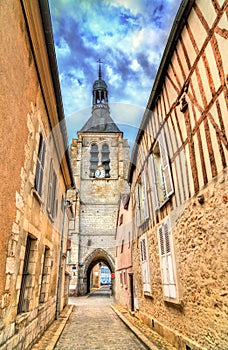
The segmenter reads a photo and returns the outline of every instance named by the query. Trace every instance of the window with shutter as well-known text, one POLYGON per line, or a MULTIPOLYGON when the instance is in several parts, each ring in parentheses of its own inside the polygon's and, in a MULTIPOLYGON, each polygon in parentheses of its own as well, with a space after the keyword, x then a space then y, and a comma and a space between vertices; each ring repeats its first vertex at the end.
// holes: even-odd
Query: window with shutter
POLYGON ((29 305, 32 300, 32 294, 33 288, 31 288, 30 282, 33 277, 35 277, 34 251, 35 249, 36 240, 29 236, 28 235, 27 239, 24 258, 23 269, 21 279, 20 293, 19 296, 18 307, 17 312, 18 314, 29 311, 29 305))
POLYGON ((123 239, 121 245, 121 249, 120 253, 123 253, 124 245, 124 241, 123 239))
POLYGON ((140 205, 139 190, 139 186, 140 185, 136 184, 135 191, 136 207, 136 220, 137 226, 140 226, 141 220, 140 209, 140 205))
POLYGON ((155 211, 159 209, 159 202, 158 197, 157 186, 155 172, 154 163, 152 153, 149 157, 148 161, 149 167, 149 174, 150 184, 152 192, 152 198, 154 209, 155 211))
POLYGON ((174 270, 174 258, 171 247, 171 232, 169 228, 169 221, 167 220, 163 225, 159 227, 158 232, 159 244, 160 260, 162 280, 164 295, 166 297, 176 299, 177 297, 177 291, 174 270))
POLYGON ((161 164, 161 169, 163 180, 165 191, 164 191, 166 199, 167 198, 173 193, 173 184, 172 180, 171 171, 169 163, 168 151, 165 138, 164 130, 163 130, 160 135, 158 139, 159 140, 159 144, 161 164))
POLYGON ((43 176, 44 171, 44 167, 46 150, 46 146, 42 133, 40 133, 40 137, 38 151, 38 156, 36 165, 35 184, 35 188, 40 197, 42 197, 43 176))
POLYGON ((48 289, 50 277, 50 250, 49 248, 45 248, 44 255, 43 267, 42 272, 41 282, 40 295, 39 302, 42 303, 46 302, 48 298, 48 289))
POLYGON ((142 171, 141 177, 137 183, 135 188, 136 208, 136 216, 137 226, 140 226, 143 222, 149 218, 148 196, 147 187, 147 182, 146 178, 145 171, 142 171))
POLYGON ((156 143, 151 156, 150 155, 149 159, 151 178, 151 182, 153 197, 153 202, 155 210, 159 208, 164 204, 174 191, 170 167, 169 162, 168 152, 165 139, 164 131, 162 131, 158 138, 157 143, 156 143))
POLYGON ((145 220, 149 218, 149 212, 148 201, 147 184, 146 173, 144 170, 142 174, 143 184, 142 183, 143 191, 143 202, 144 218, 145 220))
POLYGON ((147 253, 147 243, 146 238, 144 235, 140 240, 140 249, 141 255, 142 271, 143 289, 146 292, 150 292, 151 290, 150 284, 149 269, 149 262, 147 258, 148 254, 147 253))
POLYGON ((47 206, 47 210, 53 219, 55 215, 56 205, 56 193, 57 177, 53 167, 53 163, 51 159, 50 166, 49 174, 48 189, 47 206))
POLYGON ((122 288, 123 285, 123 275, 121 270, 120 275, 120 284, 122 288))

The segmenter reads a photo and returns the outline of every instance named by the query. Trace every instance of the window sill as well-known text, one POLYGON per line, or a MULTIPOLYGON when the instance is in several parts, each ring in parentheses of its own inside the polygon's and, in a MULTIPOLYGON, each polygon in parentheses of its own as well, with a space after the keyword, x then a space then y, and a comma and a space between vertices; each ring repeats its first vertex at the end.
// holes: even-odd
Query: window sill
POLYGON ((170 201, 171 197, 172 196, 168 197, 165 201, 164 199, 164 203, 163 201, 159 206, 158 210, 160 210, 170 201))
POLYGON ((165 297, 163 298, 165 303, 167 303, 167 304, 172 306, 172 305, 177 307, 179 308, 183 308, 183 301, 177 298, 176 299, 167 297, 165 297))
POLYGON ((143 232, 147 230, 148 230, 149 226, 149 218, 147 218, 144 222, 140 223, 140 226, 139 224, 138 229, 140 229, 141 232, 143 232))
POLYGON ((154 299, 152 293, 147 291, 144 291, 143 293, 146 298, 154 299))
POLYGON ((33 197, 37 199, 39 203, 43 205, 43 202, 39 194, 35 188, 32 188, 32 191, 33 197))
POLYGON ((47 301, 43 301, 45 302, 40 302, 38 308, 38 312, 42 312, 43 308, 44 310, 47 304, 47 301))
POLYGON ((16 317, 16 326, 19 327, 25 323, 23 322, 27 320, 29 316, 29 312, 25 312, 18 314, 16 317))
POLYGON ((54 219, 52 215, 49 211, 47 211, 48 215, 49 218, 52 223, 54 223, 54 219))

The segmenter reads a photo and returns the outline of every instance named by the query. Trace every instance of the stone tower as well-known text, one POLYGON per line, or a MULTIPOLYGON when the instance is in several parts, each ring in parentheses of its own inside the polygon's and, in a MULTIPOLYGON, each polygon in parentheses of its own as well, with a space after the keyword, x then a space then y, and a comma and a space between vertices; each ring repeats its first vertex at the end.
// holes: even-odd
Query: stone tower
POLYGON ((129 192, 127 181, 128 166, 130 159, 130 149, 127 140, 123 139, 123 134, 111 118, 108 100, 108 89, 106 83, 102 78, 101 63, 99 60, 98 79, 93 83, 92 100, 92 111, 91 116, 82 128, 78 133, 78 138, 72 140, 71 151, 72 166, 76 185, 76 193, 71 192, 71 198, 75 203, 76 220, 70 231, 71 241, 71 252, 69 258, 69 267, 71 276, 70 287, 70 294, 79 295, 87 294, 90 288, 90 274, 92 269, 97 263, 102 262, 108 266, 112 273, 115 269, 114 263, 115 259, 115 232, 119 197, 121 192, 129 192))

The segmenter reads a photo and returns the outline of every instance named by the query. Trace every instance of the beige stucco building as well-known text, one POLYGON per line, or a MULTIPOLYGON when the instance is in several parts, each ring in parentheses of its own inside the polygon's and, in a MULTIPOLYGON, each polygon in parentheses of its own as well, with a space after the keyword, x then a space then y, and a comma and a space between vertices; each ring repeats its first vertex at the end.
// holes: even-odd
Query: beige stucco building
POLYGON ((133 281, 132 258, 132 246, 133 240, 132 234, 133 230, 132 223, 132 201, 130 197, 130 193, 121 193, 119 201, 118 215, 116 229, 116 261, 115 266, 116 270, 115 277, 115 299, 117 303, 122 305, 132 312, 134 312, 134 302, 133 281))
POLYGON ((72 211, 65 201, 66 192, 74 183, 67 148, 67 138, 56 63, 48 1, 5 0, 0 2, 0 29, 1 85, 0 89, 1 153, 0 166, 1 180, 0 193, 1 201, 0 280, 0 349, 29 349, 60 312, 67 302, 68 284, 68 276, 65 272, 66 266, 68 223, 72 216, 72 211))
POLYGON ((72 272, 72 276, 70 284, 70 294, 82 295, 90 291, 90 274, 92 269, 97 263, 102 262, 107 265, 113 274, 115 270, 115 233, 119 196, 121 191, 127 191, 128 187, 127 180, 128 169, 130 157, 128 141, 123 138, 123 134, 115 123, 111 118, 108 100, 108 89, 105 81, 102 79, 100 62, 99 64, 98 78, 93 85, 93 90, 92 111, 91 116, 86 123, 78 133, 78 138, 72 140, 71 151, 71 158, 74 177, 76 185, 76 191, 71 191, 71 198, 75 198, 75 207, 76 217, 75 224, 70 230, 70 235, 72 246, 69 262, 72 272))
POLYGON ((133 266, 137 315, 178 349, 211 349, 222 350, 228 348, 227 293, 227 260, 228 256, 227 243, 228 221, 228 181, 227 166, 228 160, 227 67, 227 1, 211 1, 197 0, 182 2, 173 25, 170 35, 141 124, 132 156, 132 162, 129 174, 133 204, 134 241, 133 246, 133 266))

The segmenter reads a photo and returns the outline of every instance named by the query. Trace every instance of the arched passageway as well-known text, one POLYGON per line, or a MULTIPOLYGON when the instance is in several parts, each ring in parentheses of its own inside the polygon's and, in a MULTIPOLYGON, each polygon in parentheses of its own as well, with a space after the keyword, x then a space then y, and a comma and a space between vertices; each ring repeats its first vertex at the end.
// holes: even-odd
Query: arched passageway
POLYGON ((115 269, 114 264, 114 259, 104 250, 100 248, 99 248, 97 249, 96 249, 89 255, 85 261, 84 270, 84 280, 86 283, 86 292, 89 293, 90 291, 90 277, 92 269, 98 264, 101 263, 105 264, 109 269, 110 273, 114 273, 115 269))

